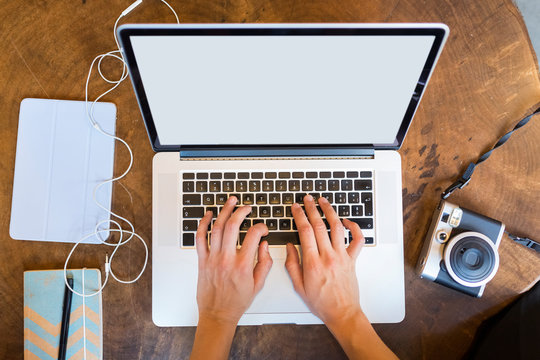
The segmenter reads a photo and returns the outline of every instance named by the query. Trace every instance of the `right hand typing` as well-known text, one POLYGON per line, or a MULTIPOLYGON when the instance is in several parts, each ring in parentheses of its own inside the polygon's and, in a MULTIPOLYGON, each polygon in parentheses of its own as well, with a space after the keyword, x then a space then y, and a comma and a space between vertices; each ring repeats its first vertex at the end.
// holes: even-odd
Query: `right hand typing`
POLYGON ((341 221, 328 201, 322 196, 319 200, 319 204, 331 228, 330 240, 327 229, 316 207, 315 201, 311 195, 306 195, 304 202, 307 216, 298 204, 293 205, 292 212, 299 234, 302 251, 302 264, 299 263, 299 256, 293 244, 287 244, 287 253, 286 268, 290 275, 294 288, 302 298, 311 311, 327 325, 331 325, 342 319, 361 314, 358 285, 355 268, 356 259, 365 241, 359 226, 355 223, 346 219, 341 221), (351 232, 353 239, 348 248, 344 248, 344 226, 351 232))

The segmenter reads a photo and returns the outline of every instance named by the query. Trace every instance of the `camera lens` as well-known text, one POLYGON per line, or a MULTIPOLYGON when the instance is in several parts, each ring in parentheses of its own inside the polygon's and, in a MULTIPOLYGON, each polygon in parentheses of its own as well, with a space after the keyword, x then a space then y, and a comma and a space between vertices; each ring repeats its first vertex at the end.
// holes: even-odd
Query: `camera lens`
POLYGON ((483 234, 472 232, 466 232, 458 235, 450 241, 445 250, 445 263, 451 277, 459 283, 465 286, 474 287, 482 285, 488 282, 495 274, 497 270, 499 261, 497 252, 492 241, 483 234))

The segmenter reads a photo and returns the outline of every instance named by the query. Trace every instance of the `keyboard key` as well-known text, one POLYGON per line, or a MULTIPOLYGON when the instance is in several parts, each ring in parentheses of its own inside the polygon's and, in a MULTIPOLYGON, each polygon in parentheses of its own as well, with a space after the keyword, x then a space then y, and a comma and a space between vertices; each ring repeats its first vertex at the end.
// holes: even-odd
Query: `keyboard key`
POLYGON ((322 193, 321 196, 327 199, 329 203, 333 203, 333 194, 331 193, 322 193))
POLYGON ((315 190, 318 191, 326 191, 326 180, 315 180, 315 190))
POLYGON ((253 219, 252 222, 253 225, 255 225, 259 223, 264 223, 264 220, 260 219, 253 219))
POLYGON ((279 229, 282 230, 291 230, 291 220, 289 219, 280 219, 279 222, 279 229))
POLYGON ((302 191, 313 191, 313 180, 302 180, 302 191))
POLYGON ((265 174, 265 178, 268 179, 276 179, 277 177, 277 173, 275 172, 266 172, 265 174))
POLYGON ((208 173, 197 173, 196 178, 199 179, 208 179, 208 173))
POLYGON ((273 206, 272 209, 272 216, 275 217, 284 217, 284 207, 282 206, 273 206))
POLYGON ((184 181, 183 184, 183 192, 194 192, 194 182, 192 181, 184 181))
POLYGON ((274 182, 271 180, 263 180, 262 183, 262 187, 263 191, 268 192, 274 191, 274 182))
POLYGON ((223 181, 223 191, 226 192, 233 192, 234 190, 234 181, 223 181))
POLYGON ((348 194, 348 202, 349 204, 358 203, 360 202, 359 195, 359 193, 357 192, 351 192, 349 193, 348 194))
POLYGON ((279 176, 280 179, 287 179, 291 177, 291 173, 289 172, 279 172, 278 176, 279 176))
POLYGON ((364 208, 365 216, 373 216, 373 205, 372 194, 370 193, 362 193, 361 196, 361 201, 364 205, 364 208))
POLYGON ((331 178, 331 172, 320 172, 319 175, 320 178, 331 178))
POLYGON ((329 180, 328 183, 328 190, 331 191, 339 191, 339 181, 337 180, 329 180))
POLYGON ((210 175, 210 179, 222 179, 222 174, 220 173, 211 173, 210 175))
POLYGON ((195 178, 195 174, 193 173, 183 173, 183 179, 186 180, 190 180, 195 178))
POLYGON ((240 230, 243 231, 247 231, 251 226, 251 219, 246 219, 241 223, 240 228, 240 230))
POLYGON ((228 172, 224 174, 224 179, 236 179, 236 174, 231 172, 228 172))
POLYGON ((275 186, 276 184, 276 191, 287 191, 287 182, 284 180, 277 180, 275 186))
POLYGON ((286 193, 282 194, 282 203, 285 204, 293 204, 294 202, 294 198, 292 193, 286 193))
POLYGON ((300 191, 300 181, 298 180, 289 180, 289 191, 300 191))
POLYGON ((252 206, 251 211, 248 215, 249 218, 254 218, 258 217, 258 209, 257 207, 253 207, 252 206))
POLYGON ((185 231, 196 231, 198 226, 198 221, 196 220, 184 220, 183 223, 182 230, 185 231))
POLYGON ((301 204, 303 204, 303 200, 305 195, 307 194, 304 193, 296 193, 295 196, 295 202, 301 204))
POLYGON ((214 205, 214 195, 212 194, 204 194, 203 197, 203 204, 206 205, 214 205))
POLYGON ((254 194, 248 193, 244 194, 243 193, 242 204, 245 205, 250 205, 254 204, 254 194))
POLYGON ((267 204, 267 194, 261 193, 260 193, 256 195, 256 204, 260 205, 264 205, 267 204))
POLYGON ((259 180, 251 180, 253 181, 249 181, 249 191, 252 192, 259 192, 261 188, 261 185, 259 180))
POLYGON ((275 219, 267 219, 266 222, 266 224, 268 228, 268 230, 272 231, 273 230, 277 230, 278 226, 277 220, 275 219))
POLYGON ((204 208, 202 207, 183 207, 183 218, 200 218, 204 216, 204 208))
POLYGON ((230 197, 234 196, 237 200, 237 204, 241 202, 241 195, 236 193, 232 193, 234 194, 229 194, 229 198, 230 197))
POLYGON ((355 180, 354 183, 354 188, 356 191, 363 190, 371 190, 372 188, 372 184, 371 180, 355 180))
POLYGON ((285 216, 288 217, 293 217, 292 212, 292 207, 290 206, 286 206, 285 209, 285 216))
POLYGON ((281 202, 281 197, 279 193, 273 193, 269 195, 269 203, 272 204, 280 204, 281 202))
POLYGON ((342 203, 346 203, 346 194, 342 192, 340 192, 335 194, 335 203, 342 204, 342 203))
POLYGON ((352 207, 352 211, 351 216, 358 217, 363 216, 363 210, 362 206, 358 205, 353 205, 352 207))
POLYGON ((358 224, 359 225, 361 229, 372 229, 373 227, 373 219, 371 218, 350 218, 349 220, 354 222, 358 224))
MULTIPOLYGON (((269 245, 284 245, 288 243, 288 242, 292 243, 296 245, 300 245, 298 234, 297 232, 280 232, 272 231, 266 236, 261 239, 261 241, 267 241, 269 245)), ((243 244, 246 236, 246 232, 241 232, 239 239, 240 244, 243 244)))
POLYGON ((213 214, 212 218, 216 218, 218 214, 218 210, 217 207, 206 207, 206 211, 211 211, 213 214))
POLYGON ((348 191, 352 190, 353 184, 352 185, 352 180, 342 180, 341 183, 341 190, 344 191, 348 191))
POLYGON ((262 217, 270 217, 271 215, 271 210, 269 206, 261 206, 263 207, 259 207, 259 216, 262 217))
POLYGON ((350 209, 349 205, 342 205, 338 206, 338 215, 344 217, 349 217, 350 215, 350 209))
POLYGON ((195 246, 195 235, 192 233, 183 233, 182 238, 182 245, 185 247, 191 247, 195 246))
POLYGON ((197 194, 184 194, 183 197, 183 204, 186 205, 200 205, 201 203, 201 195, 197 194))
POLYGON ((318 176, 317 172, 306 172, 306 178, 317 178, 318 176))
POLYGON ((302 172, 293 172, 292 175, 293 178, 304 178, 304 173, 302 172))
POLYGON ((249 179, 249 173, 247 172, 240 172, 237 174, 237 178, 240 179, 249 179))
POLYGON ((366 245, 370 245, 374 244, 374 238, 372 237, 365 237, 365 243, 366 245))
POLYGON ((221 182, 219 181, 210 181, 209 187, 211 192, 220 192, 221 190, 221 182))
POLYGON ((224 205, 228 198, 227 194, 217 194, 216 197, 216 204, 219 205, 224 205))
POLYGON ((247 181, 236 181, 236 192, 247 192, 247 181))
POLYGON ((347 177, 350 178, 358 178, 359 174, 357 171, 348 171, 346 174, 347 177))
POLYGON ((206 181, 197 181, 196 184, 196 191, 199 192, 207 192, 208 190, 208 185, 206 181))
POLYGON ((318 200, 321 196, 321 194, 319 193, 309 193, 313 198, 316 203, 318 202, 318 200))
POLYGON ((341 171, 334 171, 333 173, 333 177, 336 178, 344 178, 345 176, 345 172, 341 171))
POLYGON ((371 178, 372 176, 372 172, 370 171, 361 171, 360 173, 360 177, 363 178, 371 178))
POLYGON ((251 178, 254 179, 262 179, 263 177, 263 173, 261 172, 255 172, 251 173, 251 178))

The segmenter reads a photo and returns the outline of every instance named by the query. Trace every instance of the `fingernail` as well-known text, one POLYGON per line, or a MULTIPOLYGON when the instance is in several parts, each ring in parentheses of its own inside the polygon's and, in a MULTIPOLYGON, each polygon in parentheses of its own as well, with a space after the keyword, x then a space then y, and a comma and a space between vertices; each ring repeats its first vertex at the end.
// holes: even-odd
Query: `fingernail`
POLYGON ((305 200, 308 201, 313 201, 313 196, 312 196, 309 194, 308 193, 305 197, 305 200))
POLYGON ((327 202, 329 201, 324 197, 320 197, 320 199, 319 197, 320 201, 327 202))
POLYGON ((228 201, 231 203, 236 202, 237 200, 235 196, 230 196, 232 197, 229 197, 228 201))
POLYGON ((297 203, 295 203, 291 206, 294 208, 295 206, 297 208, 301 206, 297 203))

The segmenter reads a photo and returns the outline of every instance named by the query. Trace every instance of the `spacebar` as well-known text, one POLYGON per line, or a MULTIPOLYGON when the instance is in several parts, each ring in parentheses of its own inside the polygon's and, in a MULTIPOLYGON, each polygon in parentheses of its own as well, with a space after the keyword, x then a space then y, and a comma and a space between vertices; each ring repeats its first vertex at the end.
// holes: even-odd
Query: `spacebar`
MULTIPOLYGON (((300 244, 298 232, 275 232, 271 231, 267 236, 262 237, 261 241, 267 241, 269 245, 285 245, 289 242, 299 246, 300 244)), ((247 233, 240 233, 240 244, 242 244, 247 233)))

